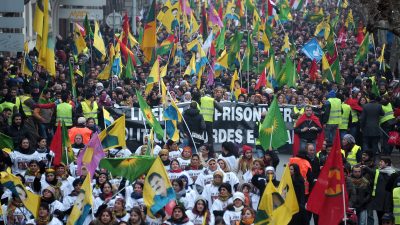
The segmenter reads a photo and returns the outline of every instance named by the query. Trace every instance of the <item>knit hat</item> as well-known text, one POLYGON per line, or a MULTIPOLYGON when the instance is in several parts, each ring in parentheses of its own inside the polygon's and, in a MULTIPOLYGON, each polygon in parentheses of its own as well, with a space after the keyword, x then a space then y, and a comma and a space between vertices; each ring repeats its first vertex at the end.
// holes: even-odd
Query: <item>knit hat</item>
POLYGON ((169 153, 168 149, 164 149, 160 150, 158 155, 163 155, 164 154, 169 155, 169 153))
POLYGON ((55 193, 55 189, 51 186, 49 185, 43 189, 43 192, 46 190, 50 191, 53 195, 54 197, 55 193))
POLYGON ((332 90, 328 93, 327 97, 328 99, 331 98, 335 98, 336 96, 336 92, 333 90, 332 90))
POLYGON ((232 191, 232 188, 230 184, 228 183, 222 183, 218 189, 219 192, 221 189, 221 188, 225 188, 231 195, 232 191))
POLYGON ((243 152, 243 156, 246 152, 252 151, 252 147, 247 145, 243 145, 242 148, 243 152))
POLYGON ((265 171, 267 172, 268 171, 273 171, 275 174, 275 170, 274 167, 271 166, 267 166, 265 171))
POLYGON ((217 171, 214 172, 213 176, 214 178, 219 175, 222 179, 224 176, 224 175, 222 171, 217 170, 217 171))
POLYGON ((86 118, 84 117, 79 117, 77 121, 78 124, 85 124, 86 122, 86 118))
POLYGON ((241 192, 235 192, 233 195, 233 201, 237 199, 241 200, 244 204, 245 201, 245 197, 243 193, 241 192))
POLYGON ((354 138, 351 134, 347 134, 343 136, 343 139, 347 141, 349 143, 354 144, 355 143, 355 139, 354 138))

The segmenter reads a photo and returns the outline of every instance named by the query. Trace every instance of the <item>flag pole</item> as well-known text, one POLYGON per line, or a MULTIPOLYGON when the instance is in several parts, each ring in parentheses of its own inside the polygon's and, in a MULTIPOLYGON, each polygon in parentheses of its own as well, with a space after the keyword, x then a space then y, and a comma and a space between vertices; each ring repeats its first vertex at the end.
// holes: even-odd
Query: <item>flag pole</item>
POLYGON ((345 194, 345 190, 344 192, 345 188, 343 183, 342 186, 342 196, 343 200, 344 216, 344 224, 347 225, 347 220, 346 209, 345 194))
POLYGON ((273 124, 271 128, 272 128, 270 139, 270 143, 269 150, 272 150, 272 138, 274 129, 274 125, 273 124))

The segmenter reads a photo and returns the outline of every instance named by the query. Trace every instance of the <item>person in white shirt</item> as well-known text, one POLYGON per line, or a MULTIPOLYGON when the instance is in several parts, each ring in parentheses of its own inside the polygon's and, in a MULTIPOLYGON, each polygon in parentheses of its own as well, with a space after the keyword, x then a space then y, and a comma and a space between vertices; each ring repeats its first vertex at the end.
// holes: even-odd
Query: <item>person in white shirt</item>
POLYGON ((201 196, 198 196, 195 201, 193 209, 189 210, 186 211, 187 217, 188 215, 190 221, 195 225, 212 224, 214 224, 214 216, 209 210, 207 201, 201 196))
POLYGON ((223 216, 223 218, 226 224, 237 224, 241 219, 241 214, 244 207, 245 197, 243 193, 239 192, 235 192, 233 195, 232 200, 233 198, 233 204, 228 205, 226 210, 223 216))
POLYGON ((118 222, 122 222, 120 221, 127 222, 128 222, 130 215, 131 214, 127 213, 125 206, 125 202, 124 198, 120 197, 117 197, 115 200, 113 210, 113 212, 117 221, 118 222))
POLYGON ((201 172, 197 178, 195 185, 196 189, 199 193, 202 193, 203 190, 206 185, 211 183, 213 179, 213 176, 216 171, 220 171, 223 173, 220 169, 216 159, 209 159, 208 164, 208 168, 203 171, 203 173, 202 174, 201 172))
MULTIPOLYGON (((212 183, 208 184, 204 187, 204 190, 201 195, 203 196, 203 198, 207 200, 208 204, 208 208, 212 209, 211 208, 215 200, 218 198, 219 194, 219 189, 220 187, 223 183, 223 178, 224 174, 220 171, 216 171, 213 175, 213 179, 212 183)), ((231 189, 229 190, 231 193, 231 189)), ((228 186, 231 188, 230 185, 228 186)))
POLYGON ((217 160, 217 161, 219 165, 221 170, 225 173, 224 176, 224 182, 228 182, 232 187, 232 192, 234 192, 236 190, 239 183, 239 180, 235 173, 231 171, 231 170, 228 163, 222 158, 220 159, 217 160))
POLYGON ((231 191, 231 187, 229 183, 224 183, 218 188, 219 192, 217 198, 212 205, 211 210, 215 217, 219 216, 223 216, 224 213, 228 205, 232 203, 233 201, 231 191))
POLYGON ((182 151, 182 152, 181 156, 176 159, 179 161, 179 162, 182 169, 184 169, 189 166, 191 162, 192 150, 190 146, 185 146, 182 151))
POLYGON ((236 172, 238 167, 238 157, 239 159, 238 151, 238 147, 232 142, 224 142, 225 143, 222 143, 221 151, 222 150, 221 155, 219 155, 218 159, 225 159, 225 160, 229 165, 232 172, 236 172))
POLYGON ((50 211, 49 204, 42 202, 40 205, 38 213, 38 217, 35 219, 30 220, 25 224, 30 225, 40 225, 44 224, 49 225, 63 225, 63 223, 56 217, 50 213, 50 211))

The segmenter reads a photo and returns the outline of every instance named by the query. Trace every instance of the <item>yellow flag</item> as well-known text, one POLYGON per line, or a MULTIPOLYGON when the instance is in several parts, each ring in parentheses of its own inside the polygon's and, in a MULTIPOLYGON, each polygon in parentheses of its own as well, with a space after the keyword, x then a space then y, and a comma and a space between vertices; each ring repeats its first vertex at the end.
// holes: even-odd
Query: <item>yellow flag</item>
POLYGON ((221 54, 219 58, 217 60, 217 64, 218 64, 226 69, 227 67, 228 69, 228 55, 226 49, 221 53, 221 54))
POLYGON ((99 27, 98 23, 99 22, 95 21, 94 38, 93 47, 94 47, 104 56, 106 55, 106 51, 103 38, 102 37, 99 27))
POLYGON ((160 72, 159 60, 157 59, 156 59, 153 65, 148 78, 147 79, 146 87, 145 92, 147 94, 149 94, 155 84, 158 84, 159 80, 160 72))
POLYGON ((75 23, 74 26, 74 41, 77 52, 77 56, 78 55, 82 53, 83 53, 86 47, 86 43, 80 31, 80 27, 79 29, 78 24, 75 23))
POLYGON ((8 188, 14 195, 19 197, 24 205, 32 214, 36 219, 38 216, 39 207, 40 203, 40 196, 31 192, 31 191, 27 190, 19 178, 9 172, 1 172, 0 177, 0 181, 3 186, 4 187, 8 188))
MULTIPOLYGON (((378 61, 380 64, 380 68, 381 70, 383 63, 384 65, 384 55, 386 43, 385 45, 384 43, 382 48, 380 58, 379 56, 378 61)), ((385 70, 385 65, 384 68, 385 70)))
POLYGON ((166 105, 168 101, 167 102, 167 97, 166 95, 167 89, 165 84, 162 78, 161 81, 161 90, 162 100, 165 107, 166 105))
POLYGON ((290 49, 290 45, 288 33, 286 33, 284 39, 284 45, 282 46, 281 51, 283 51, 287 53, 290 49))
POLYGON ((113 46, 111 43, 109 50, 109 61, 105 68, 103 70, 97 77, 97 79, 104 80, 108 80, 110 78, 112 66, 114 58, 115 51, 113 46))
POLYGON ((167 214, 172 211, 172 208, 176 197, 175 192, 168 177, 167 173, 160 158, 157 157, 147 174, 145 180, 144 186, 143 193, 144 202, 147 208, 148 215, 153 218, 155 217, 156 213, 165 207, 167 214))
POLYGON ((67 225, 83 224, 83 223, 88 215, 93 205, 92 189, 90 181, 90 174, 88 173, 82 185, 79 193, 76 200, 75 201, 74 205, 67 222, 67 225))
POLYGON ((235 86, 235 81, 239 80, 238 79, 238 73, 236 69, 231 80, 230 89, 233 93, 233 91, 235 86))
MULTIPOLYGON (((285 219, 280 217, 284 217, 291 217, 290 218, 299 211, 299 206, 298 202, 294 188, 291 175, 290 172, 289 166, 286 166, 278 188, 278 190, 285 202, 284 205, 289 213, 285 215, 279 214, 282 211, 275 211, 277 212, 272 215, 279 218, 276 218, 280 220, 285 219)), ((284 224, 282 223, 276 223, 279 224, 284 224)))
POLYGON ((126 135, 125 128, 126 128, 125 123, 125 114, 116 120, 99 134, 99 138, 104 149, 105 150, 106 150, 117 147, 126 147, 126 138, 125 140, 126 135))

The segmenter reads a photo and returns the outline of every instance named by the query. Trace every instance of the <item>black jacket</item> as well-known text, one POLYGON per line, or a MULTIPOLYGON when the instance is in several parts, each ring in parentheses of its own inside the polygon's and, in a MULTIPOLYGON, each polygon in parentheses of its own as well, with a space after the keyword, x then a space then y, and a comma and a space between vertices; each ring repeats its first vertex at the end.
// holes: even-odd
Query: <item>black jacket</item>
MULTIPOLYGON (((190 132, 195 133, 202 135, 202 134, 206 127, 203 116, 201 115, 199 110, 198 109, 194 109, 190 108, 185 111, 184 110, 183 116, 190 130, 190 132)), ((183 130, 186 135, 190 136, 189 132, 186 126, 183 126, 183 130)))
POLYGON ((360 117, 360 128, 362 129, 363 135, 369 137, 373 137, 380 136, 381 132, 379 120, 380 120, 380 116, 382 116, 385 114, 380 104, 374 101, 370 101, 372 102, 366 104, 363 106, 363 110, 360 117))

